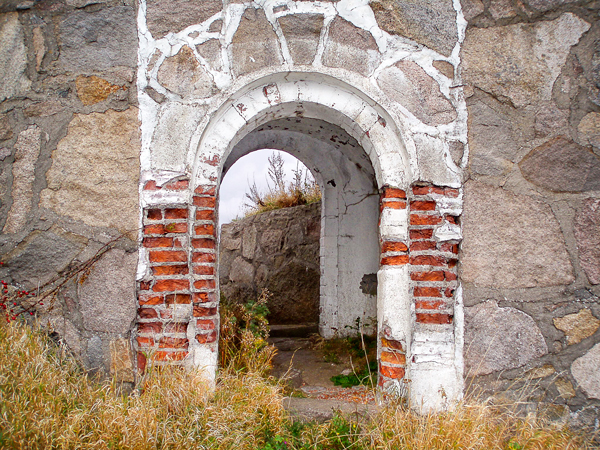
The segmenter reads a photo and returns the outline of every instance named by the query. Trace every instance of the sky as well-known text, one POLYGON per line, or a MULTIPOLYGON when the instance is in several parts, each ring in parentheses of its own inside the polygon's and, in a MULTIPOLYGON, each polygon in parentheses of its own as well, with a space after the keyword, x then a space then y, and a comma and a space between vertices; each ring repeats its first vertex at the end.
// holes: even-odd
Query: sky
POLYGON ((273 153, 280 153, 284 161, 284 168, 287 183, 292 181, 292 170, 296 169, 297 165, 305 171, 306 167, 294 157, 286 153, 275 150, 258 150, 247 155, 239 159, 230 169, 225 176, 221 184, 220 190, 219 211, 219 223, 222 224, 228 223, 237 217, 243 217, 244 213, 244 209, 243 205, 247 203, 245 195, 249 190, 249 186, 255 181, 260 192, 265 192, 268 190, 267 179, 272 187, 272 183, 268 177, 268 157, 273 153))

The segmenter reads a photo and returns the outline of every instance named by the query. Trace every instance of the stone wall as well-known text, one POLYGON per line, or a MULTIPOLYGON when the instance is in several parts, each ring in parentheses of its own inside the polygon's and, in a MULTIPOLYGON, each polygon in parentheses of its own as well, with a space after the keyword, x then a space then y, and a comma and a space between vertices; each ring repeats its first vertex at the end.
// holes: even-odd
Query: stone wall
POLYGON ((469 163, 465 194, 460 277, 464 287, 465 315, 465 374, 488 391, 516 390, 524 384, 519 379, 539 384, 540 388, 528 397, 532 408, 537 401, 555 403, 557 416, 576 410, 571 419, 590 425, 597 419, 600 403, 600 319, 600 240, 600 126, 600 28, 597 2, 528 0, 516 7, 508 0, 488 3, 475 0, 461 1, 469 23, 461 53, 462 73, 469 116, 469 163))
POLYGON ((541 385, 528 407, 553 402, 555 412, 582 424, 593 423, 599 412, 600 294, 600 31, 598 2, 581 0, 426 0, 367 0, 252 2, 209 0, 49 0, 37 2, 9 0, 0 4, 0 252, 0 279, 30 290, 72 270, 118 236, 125 236, 86 273, 62 287, 52 309, 39 312, 89 368, 117 372, 123 380, 132 380, 131 338, 142 370, 149 352, 158 361, 202 367, 214 376, 218 320, 218 268, 215 209, 221 177, 238 158, 260 148, 279 148, 300 157, 314 173, 324 195, 321 237, 321 333, 329 335, 361 314, 378 314, 380 371, 386 388, 412 395, 413 404, 439 409, 462 396, 463 379, 490 392, 501 392, 525 376, 541 385), (364 292, 361 281, 378 273, 377 298, 364 292))
POLYGON ((272 295, 268 304, 270 310, 269 323, 280 324, 319 323, 319 302, 320 270, 319 247, 321 224, 321 212, 320 203, 281 209, 252 216, 221 226, 219 256, 220 254, 219 275, 221 294, 231 300, 244 302, 257 299, 263 288, 267 288, 272 295))
POLYGON ((64 285, 54 300, 45 302, 38 312, 41 320, 60 336, 89 369, 116 374, 121 381, 133 382, 133 362, 131 356, 131 329, 136 317, 135 279, 139 214, 138 198, 140 138, 136 86, 137 46, 136 5, 134 1, 51 0, 41 2, 4 0, 0 6, 0 233, 0 279, 32 291, 73 269, 96 254, 103 246, 124 235, 91 269, 64 285))

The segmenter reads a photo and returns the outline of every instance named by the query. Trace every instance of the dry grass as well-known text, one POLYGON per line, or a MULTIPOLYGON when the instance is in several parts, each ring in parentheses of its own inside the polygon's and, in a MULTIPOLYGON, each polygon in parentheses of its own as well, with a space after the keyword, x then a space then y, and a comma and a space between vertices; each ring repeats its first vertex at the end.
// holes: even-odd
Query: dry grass
POLYGON ((589 441, 565 428, 548 425, 532 419, 520 419, 510 412, 497 410, 484 405, 460 406, 455 412, 420 417, 399 406, 390 405, 368 424, 359 424, 338 416, 327 424, 293 424, 282 407, 282 390, 276 382, 247 371, 223 371, 219 377, 216 392, 208 393, 196 374, 173 368, 150 371, 131 395, 122 395, 111 382, 96 382, 85 375, 62 347, 56 345, 40 332, 18 323, 0 325, 0 447, 10 449, 249 449, 275 450, 290 449, 542 449, 566 449, 593 448, 589 441))

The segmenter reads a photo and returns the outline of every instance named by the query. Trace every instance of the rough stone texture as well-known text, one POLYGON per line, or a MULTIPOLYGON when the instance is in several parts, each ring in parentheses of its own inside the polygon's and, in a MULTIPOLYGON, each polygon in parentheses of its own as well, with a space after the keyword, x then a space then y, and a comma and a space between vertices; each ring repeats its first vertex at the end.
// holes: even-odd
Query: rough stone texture
POLYGON ((110 370, 110 374, 114 377, 117 382, 127 382, 132 383, 135 381, 133 364, 131 354, 132 356, 132 350, 128 339, 120 338, 110 342, 111 363, 110 370))
POLYGON ((12 129, 11 129, 8 117, 4 114, 0 115, 0 140, 3 140, 10 139, 13 135, 12 129))
POLYGON ((164 37, 168 32, 176 33, 191 25, 202 23, 207 19, 220 11, 223 7, 222 0, 203 0, 200 2, 193 0, 148 0, 147 5, 147 25, 154 38, 157 39, 164 37))
POLYGON ((484 6, 482 0, 461 0, 461 3, 463 14, 466 20, 469 21, 478 15, 484 12, 484 6))
POLYGON ((267 288, 272 294, 268 304, 270 312, 269 319, 273 324, 318 322, 319 314, 319 252, 320 210, 319 203, 263 213, 222 226, 220 242, 220 267, 219 271, 221 290, 227 298, 237 301, 246 301, 257 298, 263 288, 267 288))
POLYGON ((42 191, 40 206, 52 209, 58 213, 72 217, 91 226, 113 227, 123 232, 131 232, 137 236, 138 220, 138 200, 139 154, 140 142, 137 109, 132 107, 120 113, 109 109, 105 114, 95 113, 87 115, 76 114, 69 125, 68 133, 59 143, 52 155, 52 166, 47 174, 48 188, 42 191))
POLYGON ((395 65, 382 71, 378 79, 378 83, 382 90, 391 98, 404 106, 420 120, 429 125, 438 125, 450 122, 458 117, 450 101, 441 93, 438 83, 432 78, 417 64, 411 61, 400 61, 395 65))
POLYGON ((3 231, 6 233, 15 233, 21 230, 25 225, 32 207, 33 189, 33 182, 35 178, 35 167, 40 151, 40 141, 41 129, 34 125, 20 133, 15 146, 15 161, 12 168, 13 182, 11 195, 13 200, 3 231))
POLYGON ((576 344, 593 335, 600 326, 600 320, 593 316, 593 315, 589 309, 583 309, 575 314, 570 314, 560 318, 555 318, 553 322, 556 328, 564 332, 567 339, 567 344, 570 345, 576 344))
POLYGON ((592 191, 600 189, 600 158, 587 149, 564 137, 560 136, 532 150, 519 164, 523 176, 529 181, 546 189, 557 192, 571 192, 592 191))
POLYGON ((590 398, 600 399, 600 344, 597 344, 584 355, 573 362, 571 366, 571 372, 578 384, 590 398))
POLYGON ((579 261, 591 284, 600 284, 600 200, 596 199, 587 199, 584 203, 582 209, 576 217, 574 227, 574 233, 577 241, 577 245, 579 253, 579 261))
POLYGON ((517 107, 535 103, 541 100, 550 100, 554 82, 560 73, 565 62, 571 46, 577 43, 583 33, 589 29, 589 24, 571 13, 567 13, 554 20, 531 24, 518 24, 504 27, 484 28, 469 28, 462 48, 463 78, 465 82, 497 97, 508 99, 517 107), (504 43, 499 47, 498 42, 504 43))
POLYGON ((576 3, 579 0, 528 0, 528 5, 542 12, 548 11, 565 4, 576 3))
POLYGON ((196 49, 201 56, 211 65, 213 69, 218 70, 222 70, 222 63, 221 46, 218 40, 214 39, 209 40, 196 46, 196 49))
POLYGON ((534 123, 536 137, 545 137, 553 134, 557 134, 557 132, 564 132, 568 124, 567 121, 567 113, 557 108, 553 103, 551 103, 542 106, 535 117, 535 125, 534 123))
POLYGON ((268 21, 262 9, 247 8, 241 19, 240 24, 232 40, 233 47, 232 51, 233 57, 233 72, 238 76, 255 71, 268 66, 272 67, 281 64, 282 60, 280 53, 277 37, 271 25, 268 21))
POLYGON ((498 176, 508 173, 512 165, 511 161, 515 158, 518 148, 517 142, 513 134, 514 130, 510 121, 503 113, 483 102, 477 101, 468 105, 468 132, 470 156, 469 161, 469 168, 472 174, 498 176))
POLYGON ((323 64, 330 67, 339 67, 355 71, 366 76, 370 74, 376 67, 379 62, 380 57, 377 45, 372 35, 368 32, 355 26, 349 22, 337 16, 330 25, 329 34, 329 39, 323 57, 323 64))
POLYGON ((580 143, 583 145, 591 145, 597 148, 600 148, 600 113, 595 112, 591 112, 584 116, 577 127, 579 134, 580 143))
POLYGON ((78 289, 81 311, 85 328, 90 331, 101 332, 124 333, 129 331, 136 316, 135 276, 137 263, 137 253, 127 253, 123 250, 113 249, 105 254, 93 267, 89 275, 78 289))
POLYGON ((10 13, 0 16, 0 73, 3 75, 0 78, 0 102, 6 99, 23 95, 29 88, 31 83, 26 76, 25 72, 27 64, 27 54, 23 39, 23 31, 18 19, 18 13, 10 13))
POLYGON ((574 279, 573 272, 560 228, 549 206, 524 195, 518 195, 478 182, 470 181, 466 183, 464 211, 462 219, 464 237, 461 256, 463 282, 476 284, 481 287, 510 288, 553 286, 570 284, 574 279))
POLYGON ((290 15, 279 18, 279 22, 291 54, 294 64, 311 64, 315 57, 323 24, 323 16, 318 14, 299 14, 297 15, 290 15))
POLYGON ((137 62, 137 39, 136 12, 132 7, 124 6, 107 8, 94 12, 76 11, 68 15, 60 24, 60 62, 67 70, 87 72, 104 70, 112 67, 121 66, 135 67, 137 62))
POLYGON ((370 2, 380 28, 390 33, 407 37, 440 53, 447 56, 451 53, 457 41, 456 14, 451 0, 404 0, 400 1, 390 0, 376 0, 370 2))
POLYGON ((554 383, 559 393, 560 397, 565 399, 569 399, 575 397, 576 393, 571 382, 563 378, 557 378, 554 383))
POLYGON ((495 301, 487 301, 465 309, 465 372, 468 376, 483 375, 502 370, 521 367, 534 359, 546 354, 548 350, 543 336, 532 318, 523 312, 511 307, 503 308, 499 307, 495 301))
POLYGON ((95 104, 105 100, 112 94, 122 88, 126 89, 126 87, 112 84, 105 80, 96 76, 79 76, 76 80, 76 84, 77 94, 83 105, 87 106, 95 104))
POLYGON ((29 288, 36 288, 53 278, 55 274, 65 269, 76 255, 82 250, 84 245, 75 239, 68 239, 53 232, 34 232, 16 249, 5 257, 8 262, 8 273, 13 280, 29 288))
POLYGON ((158 80, 162 86, 174 93, 179 95, 184 98, 207 98, 215 92, 216 87, 210 75, 200 64, 197 60, 189 46, 183 46, 179 52, 174 56, 165 59, 158 72, 158 80))

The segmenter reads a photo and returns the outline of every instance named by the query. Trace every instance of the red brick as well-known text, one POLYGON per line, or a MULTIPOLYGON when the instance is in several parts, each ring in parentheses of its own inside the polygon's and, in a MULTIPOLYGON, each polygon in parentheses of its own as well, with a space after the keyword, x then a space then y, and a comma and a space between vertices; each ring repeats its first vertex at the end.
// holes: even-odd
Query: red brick
POLYGON ((383 208, 398 209, 406 209, 406 202, 402 201, 396 201, 385 200, 381 203, 383 208))
POLYGON ((427 239, 431 239, 433 235, 433 229, 418 229, 416 230, 410 230, 409 232, 409 236, 411 240, 427 239))
POLYGON ((171 223, 166 225, 165 226, 164 228, 166 233, 186 233, 187 231, 187 223, 171 223))
POLYGON ((189 188, 189 180, 173 180, 175 181, 170 181, 163 186, 163 188, 170 190, 185 190, 189 188))
POLYGON ((435 186, 414 186, 413 189, 413 194, 416 195, 427 195, 432 193, 437 194, 444 195, 446 191, 442 188, 435 186))
POLYGON ((458 259, 449 259, 447 263, 448 268, 455 268, 458 263, 458 259))
POLYGON ((217 339, 217 334, 216 330, 215 330, 208 334, 200 334, 196 335, 196 337, 197 341, 201 344, 211 343, 216 341, 217 339))
POLYGON ((214 236, 214 227, 211 223, 206 225, 200 225, 195 227, 195 234, 200 236, 201 235, 205 235, 214 236))
POLYGON ((164 337, 159 340, 159 348, 168 348, 179 349, 183 348, 187 349, 189 341, 185 338, 164 337))
POLYGON ((171 294, 165 295, 165 302, 167 305, 174 304, 187 304, 191 303, 191 295, 189 294, 184 294, 178 293, 176 294, 171 294))
POLYGON ((444 189, 444 193, 446 196, 455 198, 458 197, 460 192, 459 189, 451 188, 447 187, 444 189))
POLYGON ((188 210, 184 208, 175 208, 171 209, 166 209, 165 212, 165 219, 187 219, 188 217, 188 210))
POLYGON ((166 324, 165 325, 165 333, 186 333, 187 331, 188 324, 184 322, 170 322, 166 324))
POLYGON ((448 288, 444 291, 444 295, 447 297, 453 297, 454 293, 454 289, 452 288, 448 288))
POLYGON ((205 156, 201 158, 201 161, 215 167, 218 166, 218 165, 220 161, 220 156, 216 154, 215 154, 211 157, 210 158, 205 156))
POLYGON ((413 295, 416 297, 442 297, 441 289, 438 287, 427 287, 417 286, 414 288, 413 295))
POLYGON ((438 266, 442 266, 446 265, 446 260, 442 257, 426 255, 421 255, 417 256, 410 256, 410 264, 415 265, 425 265, 438 266))
POLYGON ((214 196, 216 192, 216 187, 211 185, 207 186, 201 185, 196 188, 194 192, 197 194, 202 195, 207 195, 214 196))
POLYGON ((183 251, 149 251, 149 258, 150 262, 187 262, 187 253, 183 251))
POLYGON ((157 280, 153 287, 153 291, 156 292, 179 291, 180 290, 189 290, 189 280, 165 279, 167 280, 157 280))
POLYGON ((412 201, 411 200, 410 205, 411 210, 426 211, 434 211, 436 208, 436 202, 434 201, 412 201))
POLYGON ((447 281, 453 281, 457 280, 457 276, 455 273, 448 271, 444 271, 444 274, 447 281))
POLYGON ((430 215, 410 214, 410 225, 436 225, 442 222, 442 217, 435 215, 430 215))
POLYGON ((159 235, 165 234, 164 224, 154 224, 152 225, 148 225, 144 226, 144 234, 161 234, 159 235))
POLYGON ((149 209, 147 212, 147 218, 150 220, 162 220, 162 210, 158 209, 149 209))
POLYGON ((395 198, 406 199, 406 192, 403 190, 396 188, 388 187, 384 187, 383 196, 383 198, 395 198))
POLYGON ((200 280, 194 281, 194 288, 199 289, 214 289, 216 284, 214 279, 202 279, 204 280, 200 280))
POLYGON ((198 266, 194 266, 193 269, 194 274, 201 275, 214 275, 214 267, 212 266, 208 266, 200 265, 198 266))
POLYGON ((140 291, 145 291, 149 290, 151 286, 151 282, 149 281, 141 281, 140 284, 140 291))
POLYGON ((138 372, 142 374, 145 372, 146 365, 147 363, 147 359, 143 352, 137 352, 137 364, 138 372))
POLYGON ((415 241, 417 242, 412 242, 410 246, 410 251, 420 251, 431 250, 435 250, 436 248, 437 243, 434 241, 415 241))
POLYGON ((209 208, 210 208, 214 209, 216 201, 217 200, 213 197, 202 197, 194 196, 193 199, 193 204, 198 207, 209 208))
POLYGON ((159 311, 161 319, 171 319, 173 318, 173 314, 172 309, 162 309, 159 311))
POLYGON ((157 276, 166 275, 185 275, 189 273, 189 269, 187 265, 172 265, 168 266, 155 266, 151 267, 153 274, 157 276))
POLYGON ((138 333, 154 333, 152 334, 160 333, 162 330, 162 323, 160 322, 151 322, 149 323, 138 323, 138 333))
POLYGON ((437 310, 445 308, 447 305, 446 301, 440 300, 417 300, 415 303, 415 307, 416 309, 420 309, 437 310))
POLYGON ((210 253, 194 252, 192 256, 192 262, 195 263, 212 263, 216 262, 216 254, 214 253, 210 253))
POLYGON ((167 237, 145 237, 142 242, 142 245, 147 248, 172 247, 173 245, 173 238, 167 237))
POLYGON ((386 241, 382 243, 382 247, 381 251, 382 253, 393 252, 405 252, 409 249, 408 248, 405 243, 401 242, 390 241, 386 241))
POLYGON ((213 330, 217 327, 216 326, 215 320, 209 319, 198 319, 196 324, 197 328, 197 329, 204 330, 213 330))
POLYGON ((203 317, 212 316, 216 315, 218 311, 217 307, 210 307, 194 306, 193 309, 193 316, 196 317, 203 317))
POLYGON ((193 299, 194 303, 200 303, 215 302, 216 300, 216 294, 213 292, 195 292, 197 293, 193 293, 193 299))
POLYGON ((381 361, 385 363, 395 364, 400 365, 405 365, 406 363, 406 359, 405 355, 401 353, 387 352, 383 351, 382 353, 381 351, 381 361))
POLYGON ((418 323, 433 324, 451 324, 452 322, 453 316, 448 314, 438 314, 416 313, 416 320, 418 323))
POLYGON ((452 224, 456 224, 458 223, 458 219, 456 216, 446 215, 444 217, 446 221, 447 221, 452 224))
POLYGON ((405 374, 405 369, 400 367, 392 367, 384 365, 380 365, 380 374, 388 378, 397 379, 399 379, 398 380, 403 378, 405 374))
POLYGON ((150 180, 146 182, 143 189, 146 190, 158 190, 161 188, 157 186, 156 181, 152 180, 150 180))
POLYGON ((138 311, 138 315, 140 319, 150 319, 157 318, 158 316, 157 311, 151 308, 139 308, 138 311))
POLYGON ((443 271, 425 271, 421 272, 415 272, 411 273, 411 280, 416 281, 444 281, 445 276, 443 271))
POLYGON ((454 244, 446 242, 440 245, 440 251, 449 252, 456 254, 458 254, 458 244, 454 244))
POLYGON ((394 255, 396 256, 391 256, 385 257, 381 259, 381 265, 385 266, 392 265, 400 265, 407 264, 409 261, 409 256, 407 255, 394 255))
POLYGON ((215 247, 215 240, 211 238, 200 238, 196 239, 192 239, 191 243, 193 247, 197 249, 200 248, 214 249, 215 247))
POLYGON ((207 220, 214 221, 214 210, 197 210, 196 213, 196 217, 195 215, 196 220, 207 220))
POLYGON ((188 353, 187 351, 174 352, 158 351, 153 354, 153 360, 158 361, 164 362, 171 361, 179 361, 184 360, 188 353))
POLYGON ((139 348, 140 347, 152 347, 156 344, 153 338, 145 337, 139 337, 139 335, 136 339, 139 348))
POLYGON ((395 350, 404 351, 404 350, 403 346, 401 342, 396 340, 389 340, 385 338, 381 338, 381 343, 382 347, 390 348, 395 350))
POLYGON ((157 295, 153 293, 151 294, 140 294, 138 299, 141 306, 148 305, 156 305, 164 303, 164 299, 162 295, 157 295))

